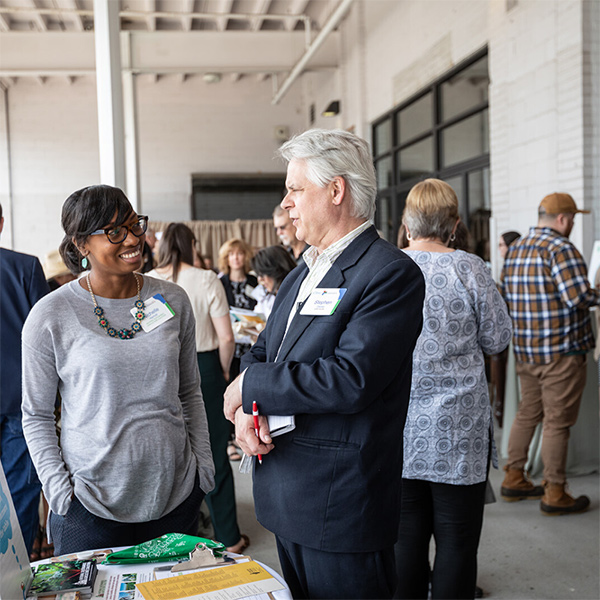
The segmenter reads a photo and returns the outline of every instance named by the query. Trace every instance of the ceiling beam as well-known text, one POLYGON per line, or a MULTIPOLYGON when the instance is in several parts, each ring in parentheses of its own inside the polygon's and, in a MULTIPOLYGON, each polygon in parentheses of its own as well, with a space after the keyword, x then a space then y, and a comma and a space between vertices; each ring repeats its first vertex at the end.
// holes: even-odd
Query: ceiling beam
MULTIPOLYGON (((304 32, 262 31, 260 35, 247 31, 228 31, 227 35, 214 31, 191 31, 183 37, 179 31, 121 31, 122 57, 130 56, 130 60, 124 63, 124 70, 136 73, 153 73, 166 74, 180 72, 191 74, 210 72, 231 73, 286 73, 304 53, 304 32)), ((25 76, 29 73, 50 76, 54 74, 80 76, 95 73, 94 36, 87 32, 50 32, 46 34, 10 31, 2 34, 2 60, 0 66, 0 76, 25 76)), ((335 68, 338 62, 338 32, 332 32, 306 64, 306 68, 314 69, 335 68)))
POLYGON ((145 3, 146 10, 149 14, 145 20, 148 31, 156 31, 156 17, 153 13, 155 12, 156 8, 156 0, 146 0, 145 3))
POLYGON ((9 19, 2 14, 0 14, 0 31, 9 31, 10 29, 10 24, 9 19))
MULTIPOLYGON (((66 14, 71 17, 71 21, 76 31, 84 31, 85 27, 84 26, 83 17, 75 12, 73 13, 70 12, 66 14)), ((78 10, 79 8, 76 0, 62 0, 62 5, 66 8, 73 10, 78 10)))
MULTIPOLYGON (((234 19, 251 21, 257 18, 257 15, 249 13, 232 13, 233 0, 224 0, 228 3, 222 5, 227 12, 206 12, 158 11, 151 12, 145 11, 121 10, 118 15, 123 19, 135 19, 144 20, 150 17, 156 18, 187 19, 224 20, 234 19)), ((29 7, 17 6, 0 6, 0 15, 11 14, 25 16, 29 14, 40 15, 55 15, 62 16, 66 14, 76 14, 81 16, 93 17, 93 10, 87 9, 45 8, 33 6, 29 7)), ((278 14, 264 14, 259 17, 264 20, 290 21, 294 23, 301 18, 305 23, 310 21, 309 17, 302 15, 278 14)), ((193 0, 184 0, 188 2, 193 0)))
MULTIPOLYGON (((268 13, 268 10, 271 4, 271 0, 256 0, 255 4, 251 12, 255 13, 259 15, 264 15, 268 13)), ((264 19, 260 17, 258 17, 251 21, 250 29, 253 31, 258 31, 261 29, 264 19)))
MULTIPOLYGON (((36 11, 32 11, 33 16, 32 19, 35 24, 40 31, 48 31, 48 27, 46 19, 43 15, 36 11)), ((35 9, 39 8, 36 3, 35 0, 22 0, 22 1, 26 7, 30 7, 35 9)))
MULTIPOLYGON (((296 15, 301 16, 304 12, 308 4, 309 0, 292 0, 289 4, 287 12, 292 15, 296 15)), ((286 30, 290 31, 295 29, 298 20, 287 20, 285 23, 286 30)))
POLYGON ((191 16, 187 16, 192 14, 194 6, 194 0, 180 0, 182 7, 182 12, 188 14, 184 14, 181 18, 181 22, 183 31, 191 31, 192 27, 192 22, 193 20, 191 16))
POLYGON ((229 17, 233 7, 233 0, 216 0, 216 5, 213 9, 215 13, 219 14, 224 15, 216 18, 217 31, 225 31, 228 25, 229 17))

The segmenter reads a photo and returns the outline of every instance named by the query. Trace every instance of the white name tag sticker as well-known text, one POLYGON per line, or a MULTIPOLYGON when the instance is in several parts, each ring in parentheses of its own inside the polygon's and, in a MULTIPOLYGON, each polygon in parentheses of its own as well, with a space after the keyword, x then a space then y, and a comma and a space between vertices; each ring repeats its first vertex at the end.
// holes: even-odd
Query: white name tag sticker
POLYGON ((327 316, 333 314, 342 298, 348 289, 344 288, 316 288, 305 302, 300 312, 301 315, 312 316, 327 316))
MULTIPOLYGON (((175 316, 173 309, 169 305, 161 294, 156 294, 155 296, 145 301, 145 308, 144 310, 145 316, 141 323, 142 328, 145 332, 149 332, 153 330, 163 323, 175 316)), ((134 307, 131 312, 134 318, 137 311, 134 307)))

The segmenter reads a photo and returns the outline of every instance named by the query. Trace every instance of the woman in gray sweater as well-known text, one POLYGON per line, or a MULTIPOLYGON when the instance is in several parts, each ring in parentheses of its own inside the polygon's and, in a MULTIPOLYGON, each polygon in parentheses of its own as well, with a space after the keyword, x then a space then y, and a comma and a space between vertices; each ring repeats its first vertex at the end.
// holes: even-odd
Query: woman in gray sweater
POLYGON ((48 534, 58 555, 89 549, 137 544, 170 532, 195 534, 201 499, 214 487, 214 469, 196 359, 195 323, 189 299, 180 286, 140 275, 147 217, 137 215, 120 189, 102 185, 88 187, 73 193, 63 205, 62 223, 65 234, 60 250, 65 262, 73 272, 86 271, 85 275, 47 296, 30 314, 23 329, 23 431, 50 507, 48 534), (54 428, 54 408, 57 390, 62 399, 62 423, 60 445, 54 428))

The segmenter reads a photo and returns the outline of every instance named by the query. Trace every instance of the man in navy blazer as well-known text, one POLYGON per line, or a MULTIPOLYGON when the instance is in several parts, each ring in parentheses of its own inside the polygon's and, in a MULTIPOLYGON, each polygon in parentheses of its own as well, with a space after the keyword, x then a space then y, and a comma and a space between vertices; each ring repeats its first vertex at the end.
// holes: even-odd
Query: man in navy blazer
POLYGON ((242 373, 229 387, 225 396, 225 415, 235 423, 239 444, 247 455, 263 455, 262 463, 254 462, 254 494, 257 519, 275 534, 282 571, 295 598, 391 598, 396 584, 393 549, 399 521, 403 431, 409 399, 413 350, 421 328, 425 284, 420 270, 408 256, 379 237, 371 222, 375 207, 376 181, 370 153, 365 141, 345 131, 309 130, 284 144, 279 153, 288 162, 287 193, 280 206, 288 211, 299 238, 312 246, 304 253, 305 265, 297 267, 283 282, 265 330, 242 360, 242 373), (266 415, 295 416, 295 430, 271 439, 266 415), (252 413, 253 401, 261 414, 259 436, 255 435, 252 413))
MULTIPOLYGON (((32 306, 43 296, 50 291, 40 263, 36 257, 0 248, 0 456, 28 552, 31 552, 39 521, 38 514, 41 486, 29 454, 22 430, 21 418, 21 331, 25 320, 32 306)), ((4 220, 0 204, 0 234, 3 228, 4 220)))

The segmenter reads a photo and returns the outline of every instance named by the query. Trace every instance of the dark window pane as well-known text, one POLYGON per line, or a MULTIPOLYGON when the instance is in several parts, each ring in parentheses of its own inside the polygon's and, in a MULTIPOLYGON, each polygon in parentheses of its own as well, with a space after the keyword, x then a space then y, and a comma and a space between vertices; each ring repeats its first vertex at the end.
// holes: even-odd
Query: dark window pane
POLYGON ((442 155, 442 162, 445 167, 474 158, 489 152, 489 136, 488 113, 487 109, 441 131, 442 155))
POLYGON ((463 187, 463 176, 459 175, 454 177, 446 178, 444 179, 454 190, 457 196, 459 204, 459 215, 462 221, 468 224, 466 205, 466 201, 464 192, 463 187))
POLYGON ((489 168, 484 168, 484 169, 472 172, 468 174, 469 204, 470 213, 479 209, 490 210, 490 185, 489 168))
POLYGON ((375 165, 377 177, 377 189, 384 189, 392 185, 392 160, 391 155, 380 160, 376 161, 375 165))
POLYGON ((490 261, 490 250, 489 219, 491 215, 490 206, 490 195, 489 168, 468 173, 469 207, 469 226, 475 249, 475 253, 479 255, 484 261, 490 261))
POLYGON ((400 180, 404 180, 432 173, 434 169, 433 150, 433 139, 431 136, 404 149, 399 152, 399 174, 400 180))
POLYGON ((487 55, 474 64, 460 72, 440 86, 441 96, 441 112, 442 120, 446 121, 468 109, 488 101, 488 88, 489 84, 487 55))
POLYGON ((390 150, 392 146, 392 131, 391 118, 390 117, 375 127, 375 155, 377 156, 390 150))
POLYGON ((378 201, 376 220, 377 228, 381 233, 383 238, 389 240, 390 238, 392 228, 391 215, 391 197, 381 197, 378 201))
POLYGON ((398 133, 398 139, 401 144, 432 128, 433 124, 432 119, 433 115, 432 108, 432 94, 428 93, 405 108, 399 114, 397 123, 398 133))

